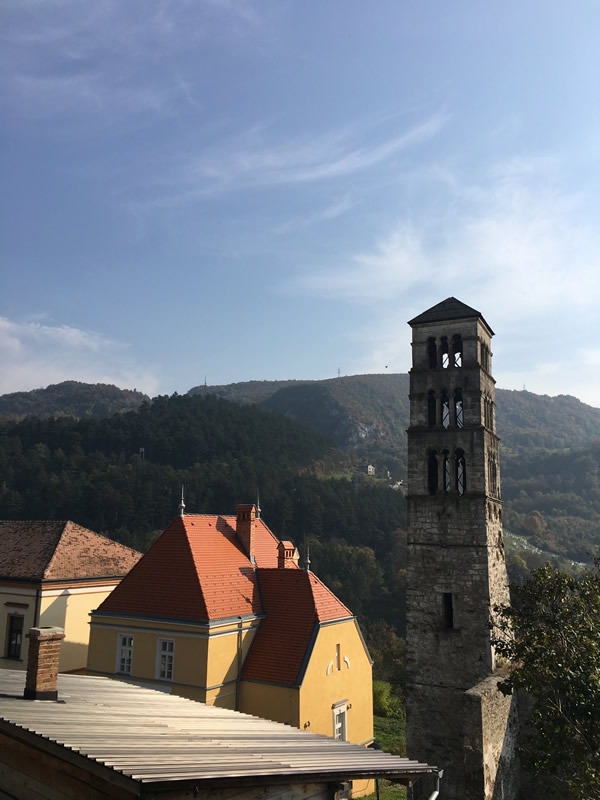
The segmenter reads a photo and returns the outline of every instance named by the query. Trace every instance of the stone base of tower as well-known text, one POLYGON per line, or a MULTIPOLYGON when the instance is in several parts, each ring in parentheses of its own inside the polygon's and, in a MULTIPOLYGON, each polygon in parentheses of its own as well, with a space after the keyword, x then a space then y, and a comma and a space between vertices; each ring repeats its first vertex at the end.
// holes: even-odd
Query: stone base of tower
MULTIPOLYGON (((516 750, 517 746, 518 717, 515 697, 503 695, 497 688, 504 676, 493 674, 468 691, 450 688, 414 685, 407 687, 407 748, 409 758, 425 760, 444 770, 440 794, 445 800, 518 800, 520 773, 516 750)), ((413 789, 412 800, 427 800, 436 787, 422 779, 413 789)))
POLYGON ((498 685, 506 676, 494 674, 465 693, 464 716, 464 762, 466 782, 465 800, 514 800, 519 797, 520 771, 517 753, 517 740, 519 728, 517 696, 506 696, 500 692, 498 685))

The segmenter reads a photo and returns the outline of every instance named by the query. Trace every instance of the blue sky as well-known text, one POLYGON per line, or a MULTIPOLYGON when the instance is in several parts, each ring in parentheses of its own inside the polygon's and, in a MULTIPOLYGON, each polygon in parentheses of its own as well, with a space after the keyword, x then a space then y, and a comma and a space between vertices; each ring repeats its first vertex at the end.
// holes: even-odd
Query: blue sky
POLYGON ((31 389, 68 379, 110 383, 151 393, 186 392, 191 386, 257 379, 324 378, 344 374, 408 371, 410 358, 409 319, 450 295, 480 310, 494 329, 494 372, 499 386, 553 395, 567 393, 600 407, 600 337, 597 330, 600 301, 600 4, 595 0, 486 3, 467 1, 416 3, 399 0, 97 0, 4 0, 0 9, 0 149, 2 161, 0 224, 0 393, 31 389))

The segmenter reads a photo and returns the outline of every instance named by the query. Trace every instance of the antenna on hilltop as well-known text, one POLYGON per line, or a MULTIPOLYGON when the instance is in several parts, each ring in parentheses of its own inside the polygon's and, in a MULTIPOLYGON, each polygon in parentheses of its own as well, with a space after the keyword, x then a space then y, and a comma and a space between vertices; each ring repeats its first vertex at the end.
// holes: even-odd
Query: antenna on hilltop
POLYGON ((259 490, 257 488, 257 493, 256 514, 256 519, 260 519, 261 517, 261 511, 259 494, 259 490))
POLYGON ((310 572, 310 567, 311 563, 310 558, 310 549, 308 543, 306 547, 306 551, 305 566, 306 572, 310 572))
POLYGON ((183 517, 185 513, 184 491, 184 485, 182 482, 181 491, 181 500, 178 507, 179 509, 180 516, 183 517))

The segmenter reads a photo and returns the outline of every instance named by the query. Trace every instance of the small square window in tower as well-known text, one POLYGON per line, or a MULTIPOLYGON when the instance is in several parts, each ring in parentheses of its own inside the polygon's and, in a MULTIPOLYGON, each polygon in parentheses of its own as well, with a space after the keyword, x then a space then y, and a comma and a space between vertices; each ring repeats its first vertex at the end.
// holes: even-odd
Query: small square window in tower
POLYGON ((445 592, 442 596, 443 627, 447 630, 454 629, 454 602, 452 593, 445 592))

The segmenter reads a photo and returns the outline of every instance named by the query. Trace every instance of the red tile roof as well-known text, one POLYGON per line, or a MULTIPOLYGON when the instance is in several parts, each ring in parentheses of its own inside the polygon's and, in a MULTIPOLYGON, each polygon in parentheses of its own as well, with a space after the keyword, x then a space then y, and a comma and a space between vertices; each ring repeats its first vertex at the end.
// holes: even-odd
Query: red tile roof
POLYGON ((310 650, 315 626, 331 620, 352 618, 352 614, 314 574, 305 572, 293 564, 284 569, 277 567, 279 541, 261 519, 255 521, 254 550, 256 564, 252 564, 235 532, 236 517, 187 514, 174 520, 129 574, 102 604, 96 613, 160 618, 174 620, 205 621, 265 613, 243 668, 243 678, 295 685, 301 680, 302 669, 310 650))
POLYGON ((0 577, 6 579, 29 580, 33 582, 122 577, 141 559, 141 554, 134 550, 69 521, 0 521, 0 577))
POLYGON ((297 685, 301 680, 302 669, 309 655, 313 637, 319 623, 353 617, 352 612, 312 573, 297 569, 258 569, 258 578, 266 618, 262 621, 243 666, 242 677, 246 679, 293 685, 297 685))
MULTIPOLYGON (((173 521, 127 577, 100 606, 99 612, 199 621, 219 619, 262 612, 262 607, 258 590, 255 568, 244 551, 235 531, 236 516, 225 516, 187 514, 173 521)), ((254 546, 256 565, 260 567, 276 567, 278 540, 261 519, 255 522, 255 542, 254 546)))

